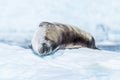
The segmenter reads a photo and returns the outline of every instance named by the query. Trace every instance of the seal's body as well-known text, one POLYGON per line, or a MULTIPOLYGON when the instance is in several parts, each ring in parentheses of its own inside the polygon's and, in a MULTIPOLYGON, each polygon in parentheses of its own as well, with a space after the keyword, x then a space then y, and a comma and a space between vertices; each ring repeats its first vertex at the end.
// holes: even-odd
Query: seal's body
POLYGON ((57 48, 57 49, 74 48, 79 48, 84 47, 88 48, 97 49, 95 45, 95 41, 93 37, 88 33, 76 27, 70 25, 58 23, 42 22, 41 24, 40 22, 39 28, 35 33, 32 39, 32 43, 31 44, 33 49, 36 53, 43 54, 48 54, 50 53, 57 48))

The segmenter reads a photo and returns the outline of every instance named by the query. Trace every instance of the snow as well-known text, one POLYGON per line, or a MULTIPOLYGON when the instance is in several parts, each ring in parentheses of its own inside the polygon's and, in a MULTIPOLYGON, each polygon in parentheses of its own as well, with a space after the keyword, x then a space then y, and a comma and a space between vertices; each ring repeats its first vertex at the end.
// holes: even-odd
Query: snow
POLYGON ((120 0, 70 0, 34 0, 0 0, 0 80, 119 80, 120 78, 119 73, 120 75, 120 22, 119 24, 120 18, 120 0), (73 49, 59 50, 53 54, 49 55, 50 56, 41 57, 34 54, 32 50, 28 48, 29 43, 30 44, 33 34, 37 29, 40 22, 42 22, 43 21, 57 22, 64 23, 74 25, 90 33, 94 36, 97 43, 97 47, 98 47, 102 50, 94 50, 82 48, 78 49, 73 49))
POLYGON ((30 49, 26 49, 16 46, 11 46, 6 44, 0 43, 1 48, 0 49, 0 80, 40 80, 38 79, 45 80, 54 80, 52 79, 59 80, 82 80, 80 79, 85 80, 118 80, 120 77, 119 78, 120 70, 120 61, 119 63, 120 58, 120 54, 118 53, 101 50, 94 50, 82 48, 80 49, 72 49, 60 50, 58 51, 54 54, 49 56, 43 57, 36 56, 35 53, 34 55, 30 49))

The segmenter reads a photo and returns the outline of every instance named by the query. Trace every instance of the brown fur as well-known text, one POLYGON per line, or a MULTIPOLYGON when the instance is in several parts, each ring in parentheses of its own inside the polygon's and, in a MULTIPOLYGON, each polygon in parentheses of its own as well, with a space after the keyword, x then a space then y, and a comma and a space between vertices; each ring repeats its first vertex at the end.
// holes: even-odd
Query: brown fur
POLYGON ((45 39, 48 40, 50 40, 52 44, 52 49, 53 51, 56 47, 61 46, 61 48, 76 48, 85 47, 89 48, 96 49, 95 42, 94 38, 88 33, 74 26, 69 25, 65 24, 57 23, 43 22, 38 26, 42 27, 46 27, 47 28, 46 33, 45 39))

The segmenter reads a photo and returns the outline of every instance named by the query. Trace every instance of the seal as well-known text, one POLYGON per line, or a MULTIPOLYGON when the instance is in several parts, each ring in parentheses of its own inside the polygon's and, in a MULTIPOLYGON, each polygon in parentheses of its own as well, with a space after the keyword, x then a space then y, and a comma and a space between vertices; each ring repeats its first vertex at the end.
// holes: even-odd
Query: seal
POLYGON ((95 41, 92 35, 89 33, 85 31, 80 29, 77 27, 71 25, 59 23, 43 22, 41 22, 38 29, 36 30, 34 34, 31 42, 31 46, 30 47, 38 54, 43 55, 52 53, 54 50, 59 49, 71 49, 84 47, 85 48, 97 49, 95 43, 95 41))

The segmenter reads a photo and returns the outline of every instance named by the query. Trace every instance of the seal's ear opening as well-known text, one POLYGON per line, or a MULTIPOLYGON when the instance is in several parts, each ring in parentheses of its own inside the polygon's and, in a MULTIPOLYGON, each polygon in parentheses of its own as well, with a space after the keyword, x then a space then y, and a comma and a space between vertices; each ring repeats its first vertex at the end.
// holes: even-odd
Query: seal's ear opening
POLYGON ((48 22, 41 22, 39 25, 39 27, 48 26, 49 27, 55 24, 48 22))

